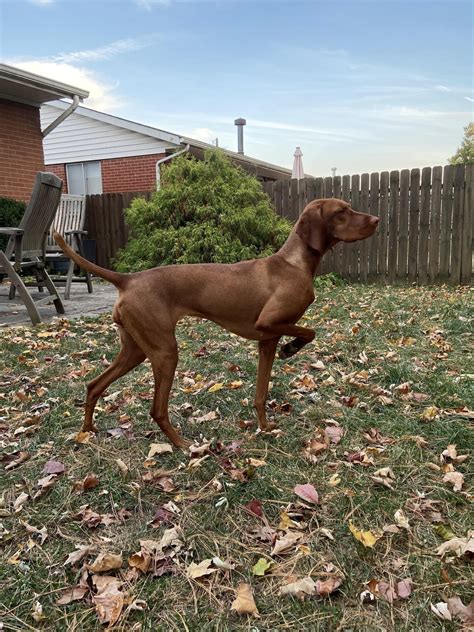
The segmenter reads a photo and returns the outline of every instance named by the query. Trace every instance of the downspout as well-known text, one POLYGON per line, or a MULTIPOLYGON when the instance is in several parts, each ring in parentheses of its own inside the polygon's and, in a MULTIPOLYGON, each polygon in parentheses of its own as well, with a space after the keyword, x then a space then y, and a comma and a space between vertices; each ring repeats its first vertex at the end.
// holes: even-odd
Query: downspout
POLYGON ((72 104, 68 108, 62 112, 58 118, 54 120, 51 124, 42 131, 43 138, 45 137, 52 131, 61 123, 75 111, 80 102, 80 98, 78 95, 74 95, 72 104))
POLYGON ((156 162, 156 190, 159 191, 161 187, 161 177, 160 168, 161 164, 166 162, 190 150, 190 146, 188 143, 185 148, 177 152, 165 157, 161 159, 156 162))

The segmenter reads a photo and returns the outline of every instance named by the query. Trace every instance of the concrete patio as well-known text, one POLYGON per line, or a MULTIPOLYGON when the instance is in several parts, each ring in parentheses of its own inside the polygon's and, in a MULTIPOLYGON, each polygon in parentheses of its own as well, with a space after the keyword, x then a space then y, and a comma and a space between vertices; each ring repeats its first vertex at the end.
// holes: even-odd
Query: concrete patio
MULTIPOLYGON (((93 317, 105 312, 110 312, 118 294, 116 288, 110 284, 97 281, 93 281, 93 293, 89 294, 85 283, 74 283, 71 292, 71 297, 68 301, 63 298, 64 288, 60 286, 59 291, 65 310, 65 314, 60 316, 69 319, 74 319, 84 317, 93 317)), ((32 325, 25 306, 17 296, 13 301, 8 299, 10 282, 2 282, 0 286, 0 327, 6 327, 24 325, 32 325)), ((43 322, 49 322, 58 315, 52 303, 38 308, 43 322)), ((33 293, 34 297, 46 296, 33 293)))

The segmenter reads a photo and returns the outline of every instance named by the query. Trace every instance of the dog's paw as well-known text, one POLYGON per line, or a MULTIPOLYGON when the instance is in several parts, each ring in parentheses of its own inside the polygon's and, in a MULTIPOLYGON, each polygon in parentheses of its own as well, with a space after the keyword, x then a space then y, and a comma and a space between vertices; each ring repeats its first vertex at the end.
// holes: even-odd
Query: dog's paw
POLYGON ((300 347, 299 347, 292 342, 289 342, 280 347, 278 354, 279 359, 286 359, 291 357, 297 353, 299 351, 300 347))

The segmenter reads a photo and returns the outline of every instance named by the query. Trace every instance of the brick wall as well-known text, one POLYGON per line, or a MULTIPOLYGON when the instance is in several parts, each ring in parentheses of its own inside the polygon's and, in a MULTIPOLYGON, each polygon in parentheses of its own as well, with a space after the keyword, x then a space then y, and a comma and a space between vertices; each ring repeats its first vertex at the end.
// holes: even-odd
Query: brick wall
POLYGON ((156 173, 155 168, 157 160, 165 157, 165 154, 155 154, 151 155, 145 155, 103 160, 101 162, 103 193, 113 192, 142 191, 154 190, 156 183, 156 173))
POLYGON ((44 169, 44 158, 40 123, 39 108, 3 99, 0 99, 0 196, 5 196, 20 200, 28 201, 31 193, 36 173, 44 169))
MULTIPOLYGON (((153 154, 151 155, 145 155, 101 160, 101 168, 103 193, 124 192, 151 191, 155 189, 156 183, 156 162, 167 154, 153 154)), ((52 172, 59 176, 64 181, 63 192, 67 193, 67 186, 66 169, 64 164, 55 164, 53 165, 47 165, 47 170, 52 172)))
POLYGON ((46 165, 46 171, 53 173, 63 180, 63 184, 62 193, 68 193, 67 187, 67 183, 66 168, 64 164, 59 164, 55 165, 46 165))

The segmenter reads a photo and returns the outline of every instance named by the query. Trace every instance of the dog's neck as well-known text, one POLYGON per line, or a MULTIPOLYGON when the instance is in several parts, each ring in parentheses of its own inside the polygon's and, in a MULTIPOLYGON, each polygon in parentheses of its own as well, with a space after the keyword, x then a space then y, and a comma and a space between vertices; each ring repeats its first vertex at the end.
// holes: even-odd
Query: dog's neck
POLYGON ((324 253, 315 250, 308 246, 304 240, 293 230, 285 243, 280 249, 277 254, 290 264, 299 268, 312 277, 314 277, 317 268, 324 253))

